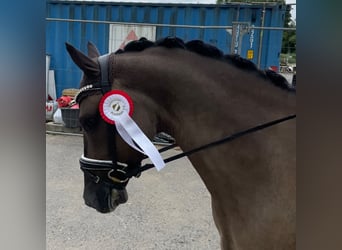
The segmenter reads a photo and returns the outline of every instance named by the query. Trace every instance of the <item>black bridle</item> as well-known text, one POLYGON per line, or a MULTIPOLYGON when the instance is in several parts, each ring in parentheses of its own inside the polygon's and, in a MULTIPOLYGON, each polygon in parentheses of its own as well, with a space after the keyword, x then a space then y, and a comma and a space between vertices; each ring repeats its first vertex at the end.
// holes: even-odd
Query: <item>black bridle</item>
MULTIPOLYGON (((131 177, 127 177, 127 170, 133 168, 138 168, 141 166, 131 166, 127 164, 119 162, 117 159, 115 137, 117 133, 115 126, 107 123, 107 129, 109 135, 113 135, 113 137, 108 136, 108 149, 111 154, 111 160, 103 160, 88 158, 82 155, 79 161, 81 170, 86 174, 96 183, 104 182, 112 187, 116 188, 121 189, 126 186, 128 182, 131 177)), ((75 97, 75 102, 80 103, 82 99, 86 97, 89 92, 96 92, 101 91, 103 95, 111 90, 112 86, 110 82, 109 72, 108 67, 110 54, 101 56, 97 58, 100 66, 101 80, 92 84, 87 85, 81 88, 78 93, 75 97)))
MULTIPOLYGON (((117 188, 122 188, 126 186, 130 178, 140 176, 142 172, 154 167, 154 164, 136 165, 130 165, 123 163, 117 161, 115 137, 113 137, 108 136, 108 143, 112 158, 111 160, 100 160, 88 158, 82 155, 79 161, 81 170, 92 178, 95 183, 105 182, 117 188), (102 174, 97 174, 99 172, 102 174)), ((212 142, 178 154, 165 159, 164 162, 167 163, 203 150, 220 145, 261 130, 289 120, 296 118, 296 114, 291 114, 291 115, 252 127, 233 134, 218 140, 212 142)), ((101 81, 97 83, 88 85, 80 89, 75 98, 76 102, 80 103, 81 99, 87 95, 84 95, 90 91, 100 91, 104 94, 111 90, 112 86, 109 77, 108 65, 109 55, 107 54, 98 58, 101 72, 101 81)), ((114 125, 107 124, 109 134, 114 134, 116 137, 117 132, 114 125)), ((161 153, 171 149, 177 146, 176 143, 157 150, 161 153)))

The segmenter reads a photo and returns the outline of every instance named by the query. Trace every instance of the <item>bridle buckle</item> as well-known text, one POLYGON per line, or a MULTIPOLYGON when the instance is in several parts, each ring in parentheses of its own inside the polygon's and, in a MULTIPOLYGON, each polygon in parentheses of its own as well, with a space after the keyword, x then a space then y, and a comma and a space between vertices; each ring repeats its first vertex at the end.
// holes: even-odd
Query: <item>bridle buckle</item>
POLYGON ((130 179, 125 175, 127 174, 124 170, 120 169, 112 169, 107 173, 107 177, 111 180, 116 183, 120 183, 121 184, 126 182, 130 179), (122 179, 112 176, 111 173, 115 172, 114 171, 118 172, 124 176, 125 176, 125 179, 122 180, 122 179))

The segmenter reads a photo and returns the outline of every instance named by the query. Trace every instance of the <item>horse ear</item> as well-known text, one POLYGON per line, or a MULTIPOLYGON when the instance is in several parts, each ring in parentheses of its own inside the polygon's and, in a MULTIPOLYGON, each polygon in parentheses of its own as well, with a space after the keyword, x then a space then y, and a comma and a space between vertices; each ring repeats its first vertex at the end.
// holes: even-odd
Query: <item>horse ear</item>
POLYGON ((85 75, 90 76, 98 75, 100 71, 98 63, 86 55, 82 53, 82 52, 75 48, 71 45, 67 43, 64 44, 66 44, 66 48, 69 54, 76 65, 83 71, 85 75))
POLYGON ((87 46, 88 50, 88 56, 91 58, 96 58, 100 56, 100 53, 95 45, 89 41, 88 42, 87 46))

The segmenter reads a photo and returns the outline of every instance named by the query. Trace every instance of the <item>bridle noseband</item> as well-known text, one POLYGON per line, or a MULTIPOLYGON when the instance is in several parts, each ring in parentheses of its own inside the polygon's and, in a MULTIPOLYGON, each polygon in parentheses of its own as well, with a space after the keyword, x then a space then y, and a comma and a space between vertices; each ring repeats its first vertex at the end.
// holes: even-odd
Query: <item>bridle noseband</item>
MULTIPOLYGON (((117 159, 115 137, 112 140, 108 135, 108 143, 110 152, 112 152, 112 160, 101 160, 89 158, 82 155, 79 161, 81 170, 85 173, 96 183, 104 182, 108 185, 120 189, 124 188, 127 184, 130 178, 140 176, 142 172, 154 167, 154 164, 145 164, 144 166, 138 165, 129 165, 125 163, 118 162, 117 159), (102 174, 97 174, 98 171, 102 174)), ((291 114, 291 115, 252 127, 228 136, 219 140, 197 147, 193 149, 170 157, 163 161, 167 163, 203 150, 212 147, 237 139, 241 137, 275 125, 292 119, 296 118, 296 114, 291 114)), ((109 79, 109 74, 108 67, 110 54, 99 56, 98 60, 101 72, 101 82, 87 85, 81 88, 75 98, 75 99, 78 104, 87 92, 94 91, 101 91, 103 95, 112 89, 111 81, 109 81, 114 79, 109 79)), ((176 143, 157 150, 160 152, 160 153, 176 147, 176 143)), ((114 133, 116 137, 117 132, 113 125, 108 124, 108 133, 114 133)))
POLYGON ((128 165, 123 163, 117 162, 116 163, 116 168, 114 168, 114 165, 112 161, 108 160, 99 160, 88 158, 83 155, 82 155, 79 161, 82 171, 86 172, 95 183, 99 183, 100 181, 104 181, 108 183, 108 184, 113 183, 114 183, 119 186, 125 185, 127 184, 129 180, 130 179, 126 177, 126 170, 128 167, 128 165), (107 174, 102 175, 102 178, 98 175, 93 172, 96 171, 100 171, 107 174))

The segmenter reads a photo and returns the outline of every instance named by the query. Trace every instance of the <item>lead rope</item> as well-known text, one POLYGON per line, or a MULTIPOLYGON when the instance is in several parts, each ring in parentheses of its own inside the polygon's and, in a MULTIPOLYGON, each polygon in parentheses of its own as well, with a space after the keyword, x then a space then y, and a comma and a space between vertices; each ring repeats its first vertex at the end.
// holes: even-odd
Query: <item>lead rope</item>
MULTIPOLYGON (((164 162, 167 163, 178 159, 183 157, 188 156, 202 150, 212 147, 217 146, 224 143, 232 141, 241 137, 260 130, 267 128, 280 123, 296 118, 295 114, 286 117, 271 121, 242 131, 233 134, 229 136, 219 140, 206 144, 185 152, 181 153, 178 154, 165 159, 164 162)), ((127 177, 130 178, 147 170, 154 167, 154 165, 152 164, 145 164, 145 165, 127 172, 127 177)), ((164 152, 177 146, 173 144, 171 145, 163 148, 158 151, 160 152, 164 152)))

